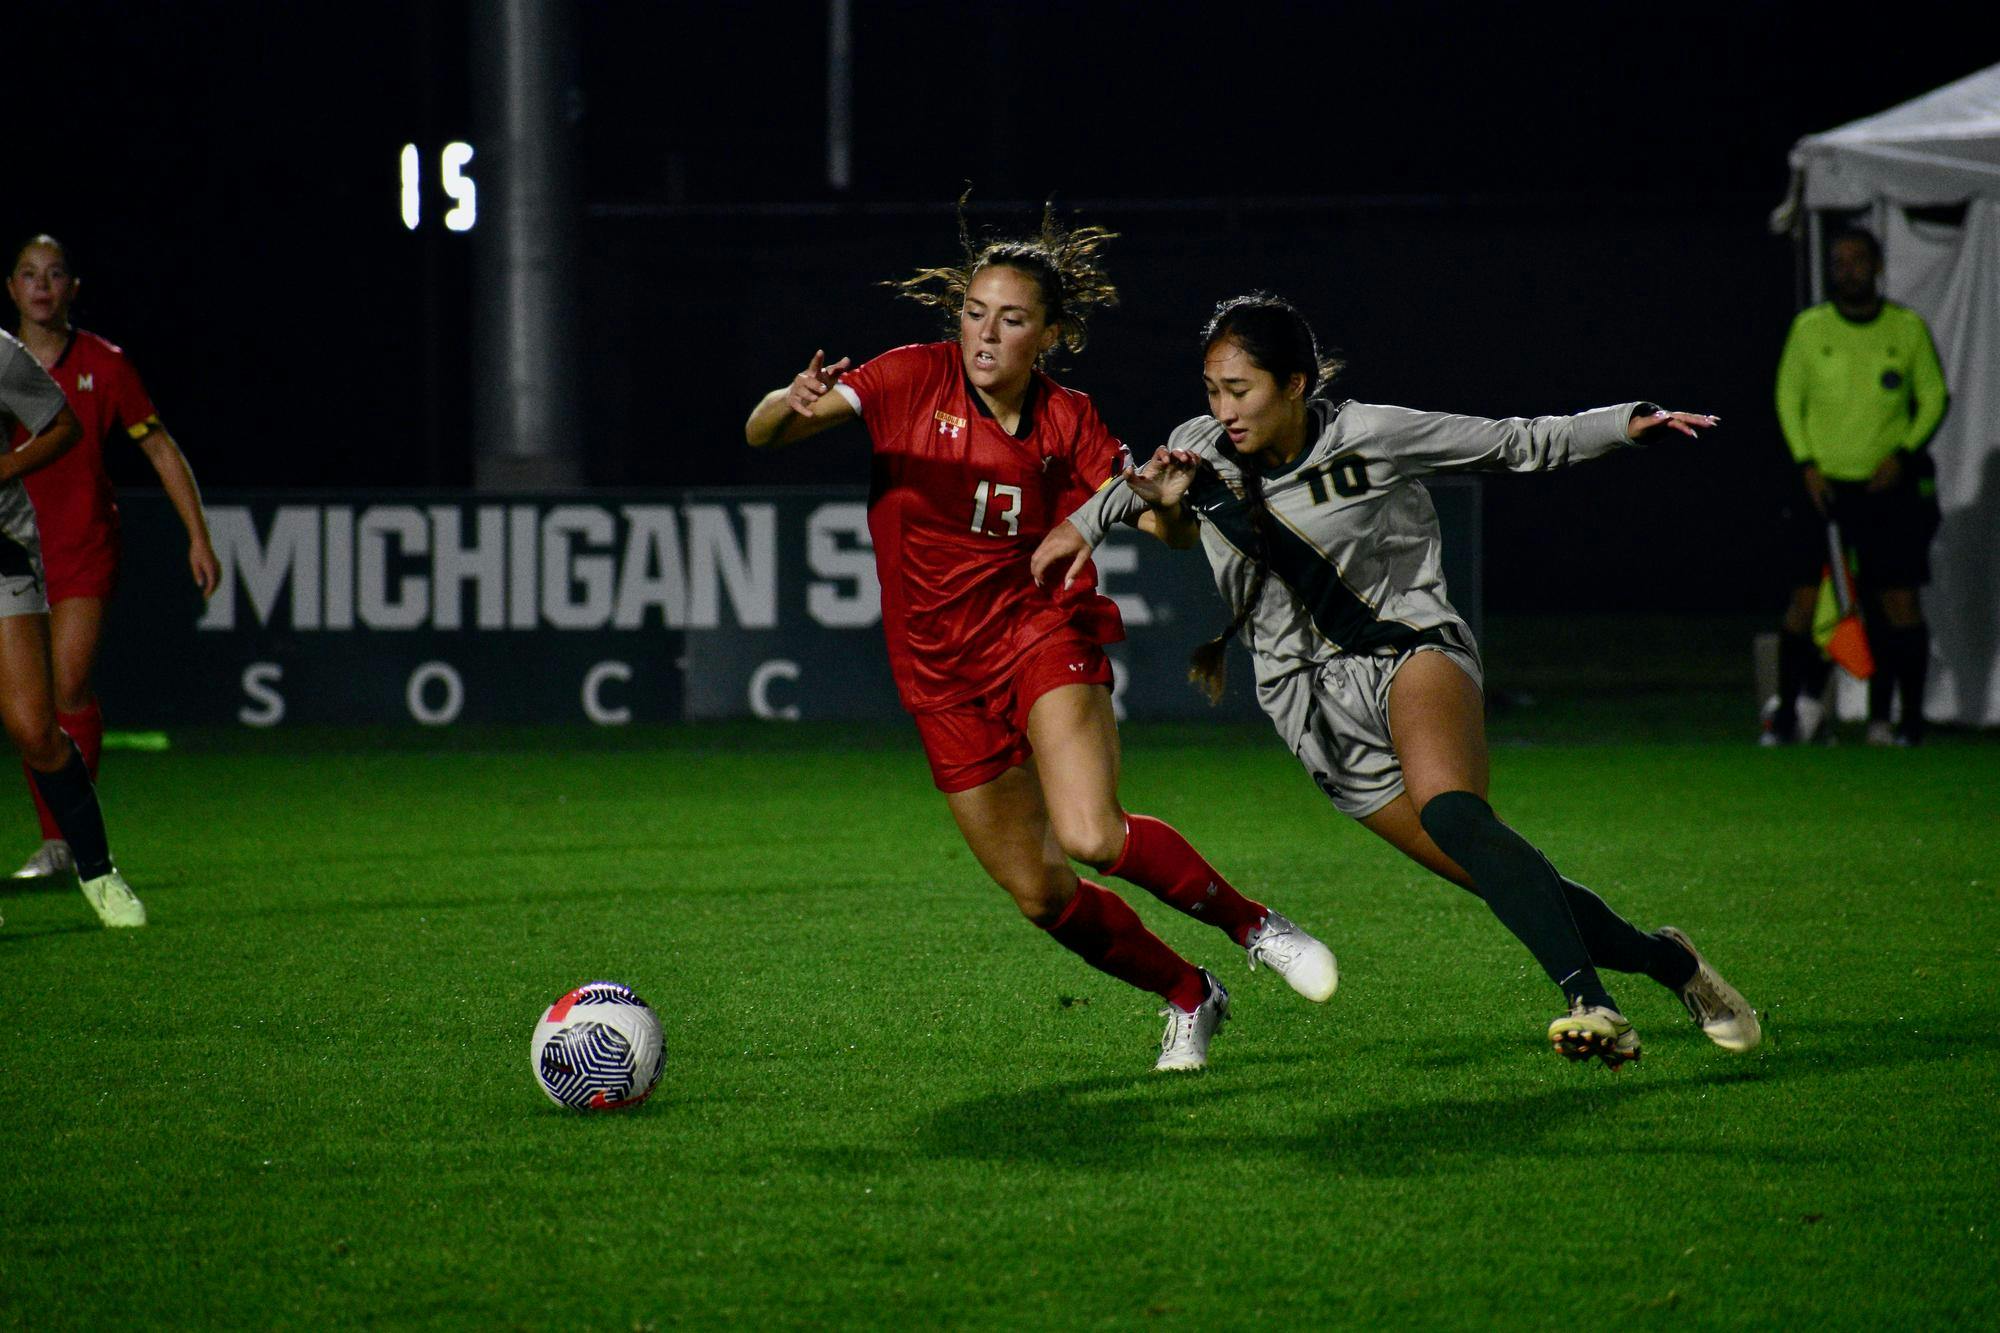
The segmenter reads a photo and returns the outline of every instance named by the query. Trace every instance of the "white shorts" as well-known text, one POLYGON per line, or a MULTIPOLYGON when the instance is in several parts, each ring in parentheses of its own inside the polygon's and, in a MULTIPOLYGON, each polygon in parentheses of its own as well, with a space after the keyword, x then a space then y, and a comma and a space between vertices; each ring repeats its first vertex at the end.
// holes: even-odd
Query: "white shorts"
POLYGON ((0 618, 47 612, 46 584, 34 511, 23 487, 17 482, 0 486, 0 618))
POLYGON ((1470 635, 1453 635, 1450 642, 1421 645, 1397 655, 1339 655, 1311 670, 1302 671, 1259 686, 1259 700, 1285 742, 1324 793, 1343 813, 1360 820, 1380 810, 1404 791, 1404 777, 1394 747, 1388 716, 1389 691, 1396 671, 1419 652, 1441 652, 1483 689, 1483 668, 1470 635))

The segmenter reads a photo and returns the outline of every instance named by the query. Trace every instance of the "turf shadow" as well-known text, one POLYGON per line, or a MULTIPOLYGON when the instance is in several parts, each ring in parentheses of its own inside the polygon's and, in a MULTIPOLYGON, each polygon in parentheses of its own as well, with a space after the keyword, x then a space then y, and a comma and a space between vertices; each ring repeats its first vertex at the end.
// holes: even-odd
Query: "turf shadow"
POLYGON ((24 944, 39 938, 61 935, 91 933, 101 933, 105 929, 93 919, 66 924, 58 924, 32 927, 0 926, 0 947, 24 944))
POLYGON ((1036 1087, 994 1092, 939 1106, 915 1126, 908 1142, 917 1154, 928 1158, 1034 1162, 1073 1169, 1125 1170, 1164 1150, 1180 1158, 1211 1153, 1230 1162, 1275 1151, 1306 1152, 1312 1137, 1246 1133, 1229 1118, 1237 1106, 1268 1124, 1268 1105, 1298 1086, 1299 1061, 1284 1053, 1232 1057, 1226 1070, 1194 1075, 1136 1074, 1065 1080, 1036 1087))
MULTIPOLYGON (((914 1127, 906 1142, 913 1154, 926 1159, 1022 1160, 1075 1169, 1127 1170, 1166 1139, 1182 1143, 1191 1123, 1215 1125, 1237 1099, 1270 1097, 1290 1080, 1295 1063, 1282 1055, 1233 1059, 1228 1081, 1210 1075, 1141 1073, 1080 1079, 983 1095, 939 1106, 914 1127), (1243 1077, 1243 1071, 1260 1064, 1269 1068, 1262 1077, 1243 1077)), ((879 1170, 881 1153, 871 1149, 813 1148, 797 1153, 828 1167, 879 1170)))
MULTIPOLYGON (((1765 1075, 1753 1068, 1737 1068, 1674 1080, 1647 1080, 1641 1071, 1617 1074, 1618 1083, 1604 1081, 1597 1070, 1576 1071, 1596 1082, 1580 1087, 1545 1088, 1515 1096, 1446 1099, 1357 1109, 1322 1120, 1312 1132, 1273 1146, 1292 1150, 1326 1170, 1368 1178, 1483 1172, 1497 1159, 1543 1160, 1565 1167, 1577 1157, 1580 1129, 1589 1137, 1593 1121, 1600 1121, 1604 1142, 1618 1132, 1617 1119, 1641 1103, 1683 1097, 1693 1089, 1762 1083, 1765 1075)), ((1829 1154, 1768 1142, 1753 1148, 1717 1141, 1698 1123, 1668 1136, 1619 1136, 1619 1150, 1791 1166, 1826 1162, 1829 1154)))
MULTIPOLYGON (((1884 1023, 1842 1019, 1789 1021, 1767 1030, 1767 1044, 1752 1057, 1730 1057, 1727 1065, 1693 1077, 1654 1080, 1646 1068, 1580 1090, 1554 1089, 1515 1098, 1451 1099, 1397 1107, 1362 1109, 1335 1117, 1324 1124, 1322 1146, 1307 1153, 1363 1176, 1398 1176, 1438 1170, 1471 1169, 1496 1156, 1568 1158, 1574 1154, 1578 1121, 1693 1089, 1783 1084, 1785 1098, 1813 1095, 1839 1096, 1836 1088, 1808 1094, 1805 1089, 1839 1075, 1951 1061, 1970 1053, 1991 1054, 2000 1049, 1990 1013, 1961 1014, 1930 1022, 1931 1030, 1951 1034, 1945 1042, 1912 1031, 1913 1041, 1884 1023)), ((1832 1151, 1767 1139, 1754 1146, 1727 1142, 1696 1125, 1686 1132, 1622 1137, 1618 1152, 1781 1165, 1823 1165, 1836 1159, 1832 1151)), ((1697 1034, 1686 1032, 1660 1043, 1660 1048, 1702 1050, 1697 1034)))
MULTIPOLYGON (((47 894, 60 895, 65 894, 80 895, 79 883, 74 876, 0 881, 0 902, 15 896, 24 897, 47 894)), ((161 890, 176 890, 184 886, 182 876, 170 875, 156 877, 149 874, 134 884, 135 892, 140 892, 143 900, 149 901, 155 893, 161 890)))
MULTIPOLYGON (((1570 1162, 1575 1157, 1578 1128, 1598 1119, 1609 1133, 1628 1115, 1672 1108, 1704 1090, 1802 1084, 1782 1096, 1802 1096, 1804 1086, 1844 1073, 1937 1062, 2000 1049, 1987 1015, 1960 1015, 1932 1026, 1953 1030, 1952 1043, 1903 1041, 1886 1025, 1840 1020, 1786 1022, 1752 1058, 1722 1057, 1691 1031, 1662 1041, 1652 1060, 1615 1076, 1594 1068, 1574 1070, 1580 1081, 1552 1088, 1539 1078, 1518 1093, 1353 1106, 1330 1115, 1301 1094, 1299 1061, 1288 1054, 1240 1057, 1204 1076, 1165 1078, 1153 1074, 1075 1079, 973 1097, 938 1107, 915 1126, 908 1142, 917 1155, 938 1159, 1025 1161, 1083 1170, 1126 1170, 1164 1152, 1182 1161, 1212 1157, 1217 1169, 1237 1170, 1260 1159, 1304 1161, 1319 1170, 1374 1178, 1479 1171, 1501 1158, 1570 1162), (1662 1055, 1680 1064, 1683 1056, 1726 1064, 1670 1073, 1657 1067, 1662 1055), (1277 1129, 1285 1101, 1301 1104, 1297 1120, 1277 1129)), ((1832 1158, 1814 1146, 1761 1139, 1753 1145, 1714 1133, 1712 1120, 1695 1116, 1664 1133, 1657 1125, 1621 1141, 1620 1151, 1785 1166, 1824 1165, 1832 1158)), ((1419 1060, 1420 1067, 1446 1072, 1481 1061, 1449 1054, 1419 1060)), ((854 1154, 821 1153, 830 1166, 854 1154)), ((877 1168, 880 1154, 863 1154, 877 1168)))
POLYGON ((32 879, 6 879, 4 891, 0 891, 0 898, 21 895, 47 893, 78 892, 78 883, 74 876, 52 876, 32 879))
POLYGON ((1759 1054, 1760 1062, 1812 1074, 1881 1069, 1951 1060, 1968 1053, 2000 1053, 2000 1031, 1996 1031, 1996 1012, 1990 1008, 1982 1011, 1962 1012, 1921 1022, 1907 1019, 1884 1021, 1808 1017, 1766 1021, 1766 1046, 1759 1054))
MULTIPOLYGON (((1320 1169, 1380 1177, 1477 1168, 1497 1157, 1573 1158, 1579 1117, 1616 1113, 1636 1102, 1700 1087, 1762 1082, 1762 1072, 1750 1066, 1686 1078, 1648 1081, 1637 1070, 1614 1084, 1603 1080, 1581 1087, 1541 1088, 1513 1096, 1447 1099, 1359 1107, 1332 1115, 1302 1107, 1296 1121, 1274 1130, 1274 1099, 1293 1099, 1298 1069, 1293 1059, 1234 1060, 1226 1073, 1168 1080, 1157 1076, 1081 1079, 972 1098, 940 1107, 915 1127, 909 1144, 927 1158, 1023 1161, 1073 1169, 1128 1170, 1163 1152, 1182 1162, 1213 1157, 1216 1169, 1234 1171, 1261 1159, 1304 1160, 1320 1169), (1256 1063, 1272 1067, 1246 1079, 1243 1069, 1256 1063)), ((1660 1150, 1726 1156, 1746 1151, 1687 1137, 1660 1150)), ((1798 1160, 1791 1150, 1776 1148, 1749 1153, 1762 1161, 1798 1160)), ((879 1154, 864 1154, 877 1169, 879 1154)))

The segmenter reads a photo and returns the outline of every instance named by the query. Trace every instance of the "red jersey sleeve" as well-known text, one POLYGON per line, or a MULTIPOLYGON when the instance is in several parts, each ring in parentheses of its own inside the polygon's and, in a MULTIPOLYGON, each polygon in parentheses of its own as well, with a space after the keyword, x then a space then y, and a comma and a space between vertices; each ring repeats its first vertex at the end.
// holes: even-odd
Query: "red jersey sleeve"
POLYGON ((1057 500, 1056 518, 1067 514, 1124 469, 1132 461, 1130 452, 1123 443, 1110 433, 1087 394, 1065 390, 1075 407, 1074 423, 1063 444, 1063 485, 1057 500))
POLYGON ((956 348, 948 344, 914 344, 893 349, 875 357, 843 376, 838 385, 851 394, 872 437, 881 443, 885 431, 895 432, 905 428, 918 398, 939 373, 942 363, 940 348, 949 353, 952 361, 956 361, 956 348))
POLYGON ((106 368, 108 383, 99 387, 106 393, 110 419, 123 427, 128 437, 134 440, 141 439, 158 426, 157 411, 139 376, 125 355, 121 353, 110 359, 106 368))

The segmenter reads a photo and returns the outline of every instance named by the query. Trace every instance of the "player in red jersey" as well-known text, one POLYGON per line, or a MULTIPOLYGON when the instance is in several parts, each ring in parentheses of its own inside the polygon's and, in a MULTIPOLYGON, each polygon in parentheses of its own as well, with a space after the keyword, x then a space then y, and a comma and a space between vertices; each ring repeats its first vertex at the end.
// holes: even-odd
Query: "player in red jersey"
POLYGON ((897 287, 955 317, 956 341, 896 348, 855 369, 816 352, 805 370, 758 403, 744 429, 752 447, 793 443, 860 416, 875 443, 870 515, 890 661, 904 706, 914 715, 937 785, 969 847, 1027 918, 1094 967, 1167 1000, 1159 1070, 1202 1068, 1211 1036, 1228 1014, 1228 992, 1156 937, 1121 898, 1072 872, 1071 858, 1140 885, 1173 907, 1216 926, 1311 1000, 1325 1001, 1337 982, 1333 955, 1306 931, 1234 890, 1171 825, 1124 810, 1117 796, 1119 749, 1103 645, 1124 637, 1116 607, 1086 574, 1065 593, 1036 588, 1027 561, 1044 534, 1127 461, 1086 396, 1059 385, 1038 367, 1059 346, 1080 350, 1090 313, 1117 298, 1095 259, 1110 233, 1098 228, 1065 229, 1046 212, 1039 237, 975 247, 962 226, 963 266, 927 269, 897 287))
MULTIPOLYGON (((18 338, 55 379, 83 429, 75 448, 23 479, 36 510, 46 571, 56 708, 61 728, 75 740, 94 782, 98 771, 104 722, 92 682, 119 557, 118 517, 104 456, 105 442, 120 436, 133 440, 151 463, 189 536, 188 561, 193 580, 205 597, 213 592, 220 575, 198 489, 188 462, 159 419, 141 381, 118 347, 70 324, 70 310, 81 286, 64 246, 52 236, 38 235, 19 247, 6 285, 20 317, 18 338)), ((32 782, 44 842, 14 877, 39 878, 70 873, 74 857, 32 782)), ((25 443, 17 429, 13 445, 25 443)))

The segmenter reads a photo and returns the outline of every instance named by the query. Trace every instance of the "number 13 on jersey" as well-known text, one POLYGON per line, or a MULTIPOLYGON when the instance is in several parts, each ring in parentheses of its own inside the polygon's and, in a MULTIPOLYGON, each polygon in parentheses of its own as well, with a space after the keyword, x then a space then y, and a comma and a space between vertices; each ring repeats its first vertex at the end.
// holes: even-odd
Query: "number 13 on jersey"
MULTIPOLYGON (((989 504, 996 505, 995 518, 1006 523, 1006 535, 1015 536, 1019 533, 1019 519, 1023 494, 1022 487, 981 481, 975 489, 974 506, 970 527, 972 532, 985 533, 989 504)), ((988 535, 1002 535, 996 532, 988 535)))

